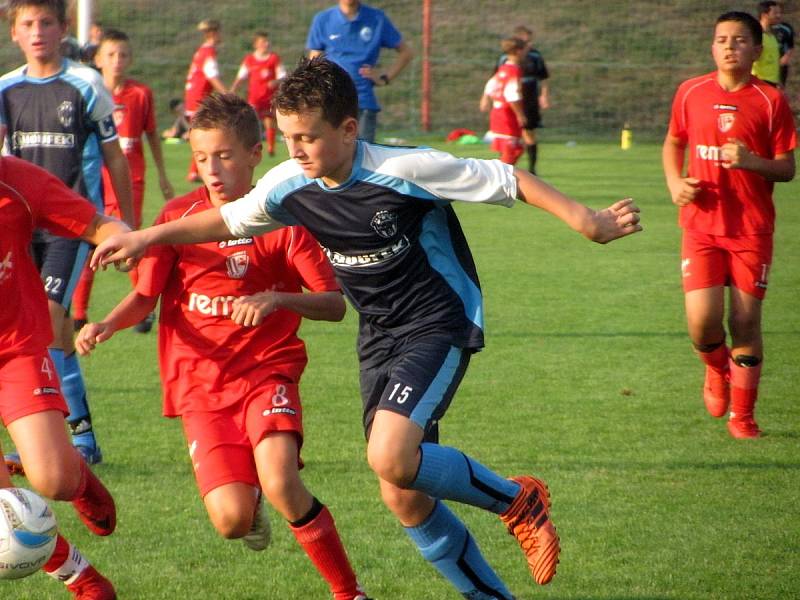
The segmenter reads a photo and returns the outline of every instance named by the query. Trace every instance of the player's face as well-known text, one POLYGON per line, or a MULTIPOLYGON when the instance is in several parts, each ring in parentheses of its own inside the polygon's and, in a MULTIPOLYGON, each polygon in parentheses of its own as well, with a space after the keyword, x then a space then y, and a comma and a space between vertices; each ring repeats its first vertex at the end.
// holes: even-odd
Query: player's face
POLYGON ((249 149, 241 143, 232 132, 225 129, 191 129, 189 136, 189 141, 199 173, 212 201, 216 205, 234 200, 246 194, 252 186, 253 169, 261 162, 262 152, 260 143, 249 149))
POLYGON ((60 59, 60 44, 62 39, 66 34, 66 24, 60 22, 55 14, 47 8, 35 6, 29 6, 20 9, 11 28, 11 36, 13 41, 17 43, 29 62, 34 61, 41 63, 52 62, 60 59))
POLYGON ((132 56, 130 46, 126 41, 106 41, 101 44, 94 61, 102 71, 104 76, 109 75, 116 77, 123 77, 126 73, 132 61, 132 56))
POLYGON ((770 25, 772 26, 776 25, 780 23, 782 19, 782 8, 777 5, 771 7, 768 16, 770 25))
POLYGON ((269 52, 270 48, 270 42, 267 38, 259 37, 254 40, 254 50, 260 54, 265 54, 269 52))
POLYGON ((712 47, 712 54, 717 67, 721 72, 734 74, 749 73, 753 63, 760 55, 762 47, 755 44, 750 30, 742 23, 731 21, 724 21, 716 25, 712 47))
POLYGON ((276 111, 277 126, 283 135, 291 158, 295 160, 308 178, 321 178, 327 186, 336 186, 347 180, 351 171, 358 128, 357 120, 349 116, 337 128, 324 120, 319 109, 307 112, 295 114, 286 114, 276 111))

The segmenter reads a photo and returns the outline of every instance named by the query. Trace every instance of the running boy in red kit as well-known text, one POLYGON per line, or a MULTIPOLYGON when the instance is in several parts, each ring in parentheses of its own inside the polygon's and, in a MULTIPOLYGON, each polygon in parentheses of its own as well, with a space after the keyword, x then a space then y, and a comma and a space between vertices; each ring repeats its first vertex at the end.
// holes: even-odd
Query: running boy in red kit
POLYGON ((668 133, 663 146, 663 165, 672 201, 680 207, 679 222, 683 230, 681 263, 689 336, 706 369, 703 395, 707 411, 714 417, 723 417, 730 407, 728 430, 734 438, 754 438, 762 434, 753 416, 763 358, 761 312, 772 258, 775 209, 771 198, 775 181, 789 181, 795 176, 795 123, 782 92, 751 75, 751 66, 761 53, 762 30, 758 21, 748 13, 728 12, 717 18, 711 49, 718 71, 688 80, 679 86, 674 100, 668 133), (724 326, 725 286, 729 286, 729 327, 732 341, 728 348, 724 326), (682 174, 688 149, 688 177, 682 174))
MULTIPOLYGON (((168 199, 175 195, 167 176, 161 146, 161 140, 156 128, 155 109, 152 90, 146 85, 126 76, 132 61, 132 50, 128 36, 120 30, 106 29, 95 54, 95 63, 101 71, 105 85, 112 94, 114 105, 114 119, 121 147, 130 168, 133 195, 134 227, 139 228, 142 223, 142 216, 146 168, 142 137, 146 137, 159 178, 159 185, 164 198, 168 199)), ((86 268, 73 295, 72 314, 77 332, 86 323, 88 306, 93 282, 93 270, 86 268)), ((108 170, 103 167, 103 191, 106 214, 121 217, 121 213, 108 170)), ((136 329, 141 331, 150 328, 152 321, 147 319, 136 329)), ((135 271, 131 271, 131 278, 135 285, 135 271)))
POLYGON ((279 55, 271 51, 269 38, 266 32, 261 31, 254 35, 253 45, 254 51, 244 57, 236 77, 231 87, 231 92, 235 92, 244 81, 248 81, 248 93, 247 100, 254 109, 262 122, 266 136, 268 155, 274 157, 276 134, 274 112, 272 105, 272 97, 281 80, 286 74, 279 55))
MULTIPOLYGON (((269 524, 260 498, 261 492, 286 519, 293 534, 327 582, 335 600, 364 600, 329 510, 306 489, 299 475, 300 453, 303 439, 302 416, 298 385, 307 361, 304 343, 296 335, 302 318, 337 321, 344 317, 345 304, 327 258, 303 227, 291 227, 265 236, 245 237, 220 243, 158 246, 140 262, 138 286, 101 322, 86 325, 75 342, 82 355, 91 352, 97 343, 107 341, 115 332, 139 322, 161 300, 159 327, 159 355, 166 417, 181 417, 199 488, 210 518, 218 532, 226 538, 242 538, 251 549, 263 551, 269 540, 269 524)), ((258 119, 251 107, 235 94, 212 94, 201 102, 191 122, 190 143, 204 186, 165 205, 156 223, 167 223, 217 207, 236 199, 251 189, 253 172, 261 159, 258 119)))
MULTIPOLYGON (((0 157, 0 257, 0 297, 9 309, 0 311, 0 417, 14 443, 31 487, 50 499, 70 501, 87 527, 96 535, 109 535, 115 530, 116 514, 113 498, 71 443, 64 424, 64 417, 68 412, 54 364, 48 353, 48 346, 53 338, 46 296, 38 270, 31 257, 29 249, 35 229, 45 229, 55 235, 72 238, 78 237, 95 244, 112 234, 130 231, 123 223, 97 213, 95 207, 42 168, 14 157, 0 157)), ((73 597, 82 600, 112 600, 115 596, 114 589, 63 536, 59 535, 53 555, 42 569, 66 584, 73 597)), ((11 487, 11 481, 3 464, 0 468, 0 487, 11 487)))

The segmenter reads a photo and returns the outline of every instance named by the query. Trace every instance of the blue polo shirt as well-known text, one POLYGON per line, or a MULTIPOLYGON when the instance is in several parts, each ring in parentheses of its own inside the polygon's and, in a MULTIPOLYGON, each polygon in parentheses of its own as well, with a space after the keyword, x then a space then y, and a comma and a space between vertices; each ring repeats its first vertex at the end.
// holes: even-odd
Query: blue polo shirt
POLYGON ((310 50, 323 51, 328 58, 346 70, 354 81, 358 92, 359 108, 379 111, 380 107, 373 90, 374 82, 359 75, 358 70, 365 65, 374 66, 377 62, 381 48, 397 48, 402 41, 402 36, 387 16, 381 10, 361 4, 357 15, 351 22, 337 5, 316 14, 312 21, 305 46, 310 50))

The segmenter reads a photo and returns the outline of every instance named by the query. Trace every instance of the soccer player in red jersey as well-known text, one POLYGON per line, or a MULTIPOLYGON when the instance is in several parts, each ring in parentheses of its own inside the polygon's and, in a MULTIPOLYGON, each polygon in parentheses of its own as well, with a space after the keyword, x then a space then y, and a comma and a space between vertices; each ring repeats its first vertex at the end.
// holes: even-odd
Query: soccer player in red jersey
POLYGON ((480 104, 481 112, 490 111, 490 119, 489 130, 492 135, 492 149, 500 152, 500 159, 503 163, 514 165, 525 150, 522 138, 523 130, 527 126, 523 109, 521 89, 521 73, 520 63, 526 52, 525 43, 517 38, 508 38, 501 41, 502 50, 508 61, 501 65, 486 84, 480 104))
MULTIPOLYGON (((114 117, 121 147, 130 168, 133 196, 134 224, 135 228, 141 227, 145 180, 145 162, 142 137, 146 136, 158 174, 161 192, 166 200, 175 195, 166 173, 159 134, 156 129, 155 110, 152 91, 148 86, 126 76, 132 61, 132 53, 129 38, 124 32, 114 29, 106 29, 95 55, 95 62, 102 73, 105 85, 112 94, 115 106, 114 117)), ((85 268, 73 296, 72 313, 77 331, 87 322, 87 312, 93 279, 93 270, 85 268)), ((103 189, 106 214, 121 218, 121 213, 108 170, 103 167, 103 189)), ((137 330, 148 330, 152 320, 146 319, 137 330)), ((135 285, 135 270, 131 270, 131 278, 135 285)))
MULTIPOLYGON (((204 19, 197 26, 197 30, 203 34, 203 44, 197 49, 193 55, 186 78, 184 97, 184 104, 187 120, 191 119, 203 98, 213 91, 217 91, 223 93, 227 91, 221 80, 216 47, 221 41, 221 25, 218 20, 204 19)), ((197 182, 201 180, 193 158, 186 179, 191 182, 197 182)))
POLYGON ((751 67, 761 50, 762 31, 759 22, 748 13, 728 12, 717 19, 711 48, 717 71, 682 82, 674 99, 669 129, 663 147, 663 166, 673 203, 680 207, 679 222, 683 230, 681 265, 689 336, 706 368, 703 396, 709 414, 722 418, 730 408, 728 430, 734 438, 755 438, 761 434, 753 416, 763 358, 761 314, 772 257, 775 213, 772 197, 774 182, 789 181, 795 176, 794 149, 796 145, 795 123, 783 93, 751 75, 751 67), (729 286, 729 320, 731 344, 726 346, 724 287, 729 286), (684 159, 688 153, 688 174, 683 174, 684 159))
MULTIPOLYGON (((139 284, 102 322, 85 325, 75 343, 84 355, 122 329, 138 322, 161 300, 159 327, 159 355, 166 417, 181 417, 197 480, 209 517, 220 534, 227 538, 243 538, 249 547, 259 551, 267 546, 269 530, 259 490, 288 521, 290 529, 327 582, 336 600, 364 599, 329 511, 307 489, 299 476, 300 450, 303 441, 302 416, 298 385, 307 360, 304 344, 296 334, 302 318, 337 321, 343 319, 345 304, 327 258, 304 228, 294 226, 269 235, 190 245, 164 245, 153 249, 139 265, 139 284)), ((224 205, 252 189, 253 171, 262 158, 257 115, 244 100, 233 94, 212 94, 201 102, 191 122, 190 144, 205 186, 166 204, 156 222, 168 223, 224 205)))
MULTIPOLYGON (((14 443, 31 486, 40 493, 52 499, 70 501, 87 527, 97 535, 110 535, 115 528, 116 516, 113 498, 71 443, 64 425, 64 418, 69 412, 62 395, 58 376, 47 349, 53 338, 46 296, 38 270, 29 252, 34 229, 45 229, 56 235, 73 238, 78 237, 95 244, 113 234, 129 231, 127 226, 115 219, 98 214, 94 206, 42 168, 14 157, 0 157, 0 263, 0 295, 6 308, 0 314, 0 415, 14 443)), ((65 583, 75 598, 87 600, 109 600, 115 597, 113 586, 92 567, 80 553, 59 534, 54 554, 42 568, 55 578, 65 583)), ((13 486, 4 464, 0 469, 0 488, 13 486)))
POLYGON ((269 38, 266 32, 261 31, 254 35, 253 45, 254 51, 244 57, 236 77, 231 87, 231 92, 235 92, 244 81, 248 81, 248 101, 262 121, 266 135, 268 155, 274 156, 276 135, 274 113, 271 103, 274 92, 285 74, 285 70, 278 55, 271 51, 269 38))

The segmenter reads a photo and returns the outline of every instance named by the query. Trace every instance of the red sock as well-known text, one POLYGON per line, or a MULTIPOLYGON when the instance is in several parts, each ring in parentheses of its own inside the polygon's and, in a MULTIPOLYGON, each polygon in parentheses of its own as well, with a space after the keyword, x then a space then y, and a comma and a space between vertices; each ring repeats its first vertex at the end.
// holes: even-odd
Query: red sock
POLYGON ((90 297, 93 285, 94 276, 94 272, 86 265, 83 270, 73 293, 71 305, 71 310, 73 318, 78 319, 87 319, 87 314, 90 297))
POLYGON ((706 365, 719 372, 724 372, 728 370, 729 366, 729 348, 723 343, 715 349, 710 352, 703 352, 697 351, 697 353, 700 358, 706 365))
POLYGON ((328 583, 335 600, 351 600, 359 594, 357 580, 340 539, 332 516, 327 508, 323 506, 319 514, 310 522, 299 527, 289 526, 294 535, 322 576, 328 583))
POLYGON ((87 569, 91 568, 89 563, 77 549, 73 546, 60 534, 58 534, 54 551, 51 557, 44 566, 43 569, 47 574, 68 586, 74 584, 87 569))
POLYGON ((104 536, 112 534, 116 526, 116 511, 113 497, 101 481, 97 478, 82 458, 80 462, 81 478, 74 496, 70 500, 82 521, 96 535, 104 536))
POLYGON ((57 534, 56 545, 52 555, 48 561, 43 567, 43 570, 49 573, 57 569, 62 566, 69 556, 70 544, 61 534, 57 534))
POLYGON ((267 147, 270 154, 274 153, 275 144, 276 136, 276 129, 273 127, 266 128, 267 147))
POLYGON ((755 403, 757 399, 758 389, 763 361, 757 365, 752 367, 747 367, 738 365, 732 360, 730 361, 731 381, 731 396, 730 419, 749 419, 753 417, 755 403))

